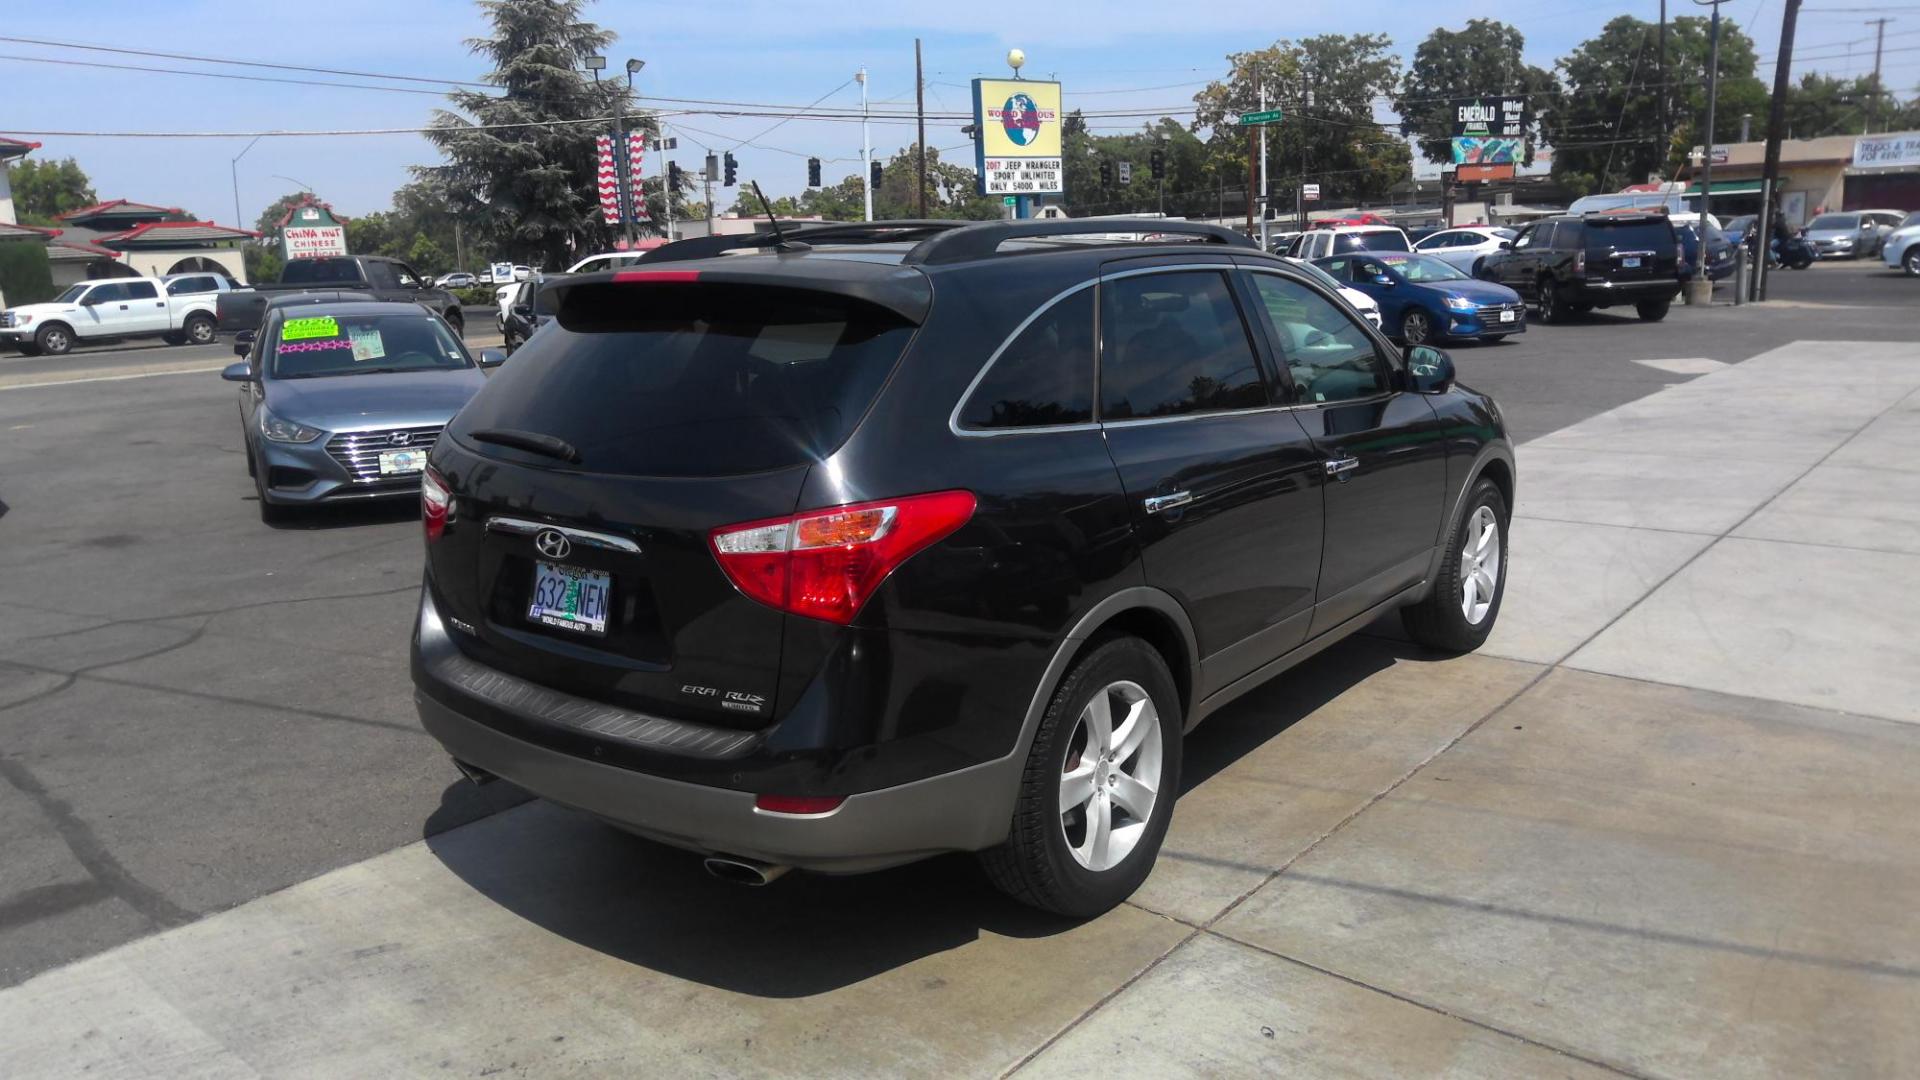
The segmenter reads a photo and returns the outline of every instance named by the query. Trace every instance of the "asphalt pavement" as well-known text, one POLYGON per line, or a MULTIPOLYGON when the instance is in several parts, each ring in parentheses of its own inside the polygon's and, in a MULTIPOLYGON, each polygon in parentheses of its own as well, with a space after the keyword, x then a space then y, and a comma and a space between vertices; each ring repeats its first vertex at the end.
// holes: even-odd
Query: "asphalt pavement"
POLYGON ((1920 961, 1909 918, 1873 897, 1920 884, 1907 766, 1920 763, 1912 641, 1911 472, 1877 481, 1876 462, 1920 445, 1904 416, 1920 281, 1844 263, 1777 275, 1768 305, 1674 310, 1658 325, 1605 313, 1452 352, 1465 381, 1495 394, 1523 447, 1512 588, 1498 639, 1479 655, 1440 662, 1383 631, 1338 648, 1199 729, 1169 852, 1137 902, 1080 927, 1040 918, 998 897, 962 857, 847 881, 795 875, 754 893, 705 880, 692 857, 608 833, 500 785, 461 781, 413 717, 405 654, 421 559, 413 504, 308 514, 271 528, 257 518, 222 349, 154 346, 0 362, 0 988, 0 1018, 43 1033, 15 1066, 80 1061, 81 1030, 117 1016, 85 1061, 124 1071, 378 1072, 509 1067, 621 1071, 616 1048, 716 1072, 1260 1071, 1497 1074, 1906 1074, 1920 1068, 1913 1037, 1888 1034, 1912 1015, 1920 961), (1776 582, 1861 616, 1782 626, 1776 582), (392 1037, 302 1042, 295 1028, 328 1016, 392 1037), (207 371, 149 375, 157 363, 204 363, 207 371), (449 1035, 399 1047, 443 1021, 449 1035), (617 1005, 648 1001, 657 1023, 617 1005), (1151 1055, 1121 1057, 1147 1032, 1151 1055))

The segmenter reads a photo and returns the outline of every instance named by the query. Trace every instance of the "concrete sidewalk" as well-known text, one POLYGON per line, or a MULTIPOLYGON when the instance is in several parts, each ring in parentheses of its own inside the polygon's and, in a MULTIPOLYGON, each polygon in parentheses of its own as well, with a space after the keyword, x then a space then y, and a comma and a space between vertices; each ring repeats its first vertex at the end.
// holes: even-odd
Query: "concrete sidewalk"
POLYGON ((1498 633, 1480 654, 1442 660, 1386 635, 1350 641, 1213 718, 1189 740, 1185 791, 1159 867, 1132 903, 1085 925, 1048 920, 998 899, 961 858, 850 880, 795 875, 759 892, 729 888, 702 876, 695 860, 534 803, 0 990, 0 1075, 355 1075, 417 1072, 724 1075, 1033 1075, 1898 1076, 1920 1074, 1920 790, 1920 511, 1920 348, 1799 343, 1681 384, 1522 447, 1511 581, 1498 633))

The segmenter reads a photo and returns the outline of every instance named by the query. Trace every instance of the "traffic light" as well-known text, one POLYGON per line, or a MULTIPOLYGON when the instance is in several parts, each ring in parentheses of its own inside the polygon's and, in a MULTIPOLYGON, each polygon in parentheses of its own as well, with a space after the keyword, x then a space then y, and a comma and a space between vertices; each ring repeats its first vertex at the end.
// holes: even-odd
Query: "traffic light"
POLYGON ((723 160, 723 186, 734 186, 737 181, 737 162, 732 152, 725 152, 723 160))
POLYGON ((822 164, 819 158, 813 157, 808 159, 808 186, 815 188, 822 187, 822 164))
POLYGON ((1114 171, 1113 162, 1104 159, 1100 162, 1099 171, 1100 184, 1104 187, 1113 185, 1114 180, 1114 171))
POLYGON ((1163 152, 1157 148, 1151 152, 1150 159, 1151 178, 1156 181, 1161 181, 1165 179, 1165 160, 1163 152))
POLYGON ((869 183, 872 188, 876 189, 880 186, 882 181, 883 169, 882 165, 878 160, 870 162, 869 179, 869 183))
POLYGON ((670 191, 678 191, 682 186, 682 171, 678 164, 670 161, 668 165, 667 179, 670 191))

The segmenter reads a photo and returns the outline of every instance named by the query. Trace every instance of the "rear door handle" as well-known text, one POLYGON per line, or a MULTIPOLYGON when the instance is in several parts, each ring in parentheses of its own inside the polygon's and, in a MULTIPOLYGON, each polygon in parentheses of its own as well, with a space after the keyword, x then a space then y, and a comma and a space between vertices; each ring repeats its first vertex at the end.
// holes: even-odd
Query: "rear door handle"
POLYGON ((1339 459, 1332 459, 1325 461, 1324 465, 1326 473, 1329 477, 1338 477, 1342 483, 1348 479, 1348 475, 1359 467, 1360 463, 1357 458, 1348 457, 1339 459))
POLYGON ((1187 505, 1194 500, 1190 491, 1183 490, 1162 495, 1146 497, 1143 501, 1143 506, 1147 513, 1160 513, 1187 505))

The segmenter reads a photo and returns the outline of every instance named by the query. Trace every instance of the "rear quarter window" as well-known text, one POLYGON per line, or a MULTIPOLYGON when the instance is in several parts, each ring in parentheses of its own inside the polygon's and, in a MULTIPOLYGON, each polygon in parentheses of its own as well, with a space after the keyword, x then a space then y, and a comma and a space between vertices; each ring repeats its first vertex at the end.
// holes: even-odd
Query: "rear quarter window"
POLYGON ((1094 367, 1094 288, 1085 288, 1058 301, 1035 318, 1002 350, 969 396, 960 414, 964 428, 992 430, 1084 423, 1091 421, 1094 367))
MULTIPOLYGON (((662 477, 710 477, 767 471, 822 460, 839 447, 869 408, 912 337, 914 326, 883 309, 834 295, 741 286, 587 284, 570 290, 555 321, 524 345, 460 414, 452 427, 455 437, 486 428, 516 429, 559 437, 579 449, 585 471, 662 477)), ((515 453, 469 440, 470 447, 486 455, 515 453)))
POLYGON ((1672 251, 1676 242, 1676 235, 1669 223, 1657 221, 1648 221, 1611 223, 1587 222, 1587 246, 1594 249, 1623 251, 1651 251, 1657 253, 1667 253, 1672 251))

